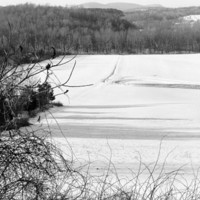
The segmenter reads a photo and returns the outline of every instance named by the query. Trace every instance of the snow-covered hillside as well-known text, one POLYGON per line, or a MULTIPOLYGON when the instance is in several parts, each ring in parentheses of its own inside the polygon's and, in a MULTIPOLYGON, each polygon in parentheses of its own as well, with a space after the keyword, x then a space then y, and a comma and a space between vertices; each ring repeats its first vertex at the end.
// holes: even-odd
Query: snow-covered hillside
POLYGON ((184 17, 183 16, 183 20, 190 22, 195 22, 200 20, 200 15, 189 15, 184 17))

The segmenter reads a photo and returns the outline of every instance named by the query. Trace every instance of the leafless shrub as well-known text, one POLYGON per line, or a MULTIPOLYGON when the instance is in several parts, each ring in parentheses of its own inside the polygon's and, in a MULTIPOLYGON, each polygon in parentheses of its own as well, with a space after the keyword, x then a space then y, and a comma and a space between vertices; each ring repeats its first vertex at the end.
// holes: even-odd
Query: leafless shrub
MULTIPOLYGON (((31 91, 34 91, 34 94, 43 101, 50 94, 51 94, 51 98, 45 100, 44 105, 53 97, 53 89, 58 88, 65 87, 70 79, 75 66, 75 63, 69 76, 65 82, 58 85, 54 85, 52 89, 48 85, 52 72, 52 68, 65 64, 73 60, 74 57, 68 61, 64 61, 65 56, 62 57, 59 62, 53 65, 52 58, 49 58, 49 63, 45 66, 41 66, 38 62, 25 65, 21 65, 21 60, 20 53, 14 52, 13 54, 12 49, 6 49, 3 56, 1 57, 0 72, 0 158, 0 199, 8 200, 15 199, 62 199, 65 197, 73 196, 80 195, 78 191, 82 178, 82 177, 78 171, 72 169, 72 163, 64 158, 59 150, 51 143, 46 140, 46 136, 50 136, 50 133, 42 129, 33 130, 30 128, 21 129, 21 122, 26 119, 23 116, 24 103, 30 102, 31 91), (42 83, 39 79, 42 73, 46 74, 42 83), (63 179, 67 180, 66 184, 63 187, 63 179)), ((55 57, 56 51, 54 51, 53 57, 55 57)))

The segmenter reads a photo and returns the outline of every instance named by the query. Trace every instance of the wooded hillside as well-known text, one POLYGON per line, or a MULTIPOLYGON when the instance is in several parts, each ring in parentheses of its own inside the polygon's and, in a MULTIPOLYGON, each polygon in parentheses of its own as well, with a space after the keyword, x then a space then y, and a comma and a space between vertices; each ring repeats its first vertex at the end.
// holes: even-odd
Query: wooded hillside
POLYGON ((47 55, 52 51, 51 47, 54 46, 58 53, 122 53, 171 53, 196 52, 200 52, 200 22, 189 23, 182 20, 181 17, 193 14, 200 14, 200 8, 182 8, 178 9, 156 8, 125 13, 121 11, 112 9, 94 9, 70 8, 43 6, 38 6, 27 4, 15 6, 0 7, 0 35, 1 41, 0 54, 5 54, 4 50, 8 44, 12 47, 12 52, 5 53, 16 53, 19 47, 23 47, 22 53, 29 52, 33 52, 34 57, 47 55))

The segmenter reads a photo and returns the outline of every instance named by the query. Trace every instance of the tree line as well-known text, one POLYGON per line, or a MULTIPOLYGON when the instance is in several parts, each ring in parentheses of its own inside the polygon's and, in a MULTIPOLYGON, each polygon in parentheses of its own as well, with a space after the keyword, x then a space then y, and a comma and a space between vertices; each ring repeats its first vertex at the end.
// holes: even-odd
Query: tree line
POLYGON ((15 6, 0 7, 0 40, 1 44, 0 51, 0 56, 6 53, 15 54, 18 52, 24 56, 20 56, 26 62, 30 61, 30 57, 33 59, 39 57, 44 57, 52 52, 52 47, 56 48, 57 54, 70 53, 68 54, 81 53, 145 53, 200 52, 200 23, 196 22, 192 24, 181 21, 180 17, 189 14, 196 14, 200 13, 200 8, 189 8, 178 12, 174 9, 164 9, 162 10, 152 9, 144 11, 137 11, 130 13, 123 13, 122 11, 111 9, 95 9, 73 8, 61 7, 39 6, 28 4, 15 6), (8 53, 6 50, 8 43, 11 47, 8 53), (27 55, 27 52, 32 52, 32 55, 27 55))

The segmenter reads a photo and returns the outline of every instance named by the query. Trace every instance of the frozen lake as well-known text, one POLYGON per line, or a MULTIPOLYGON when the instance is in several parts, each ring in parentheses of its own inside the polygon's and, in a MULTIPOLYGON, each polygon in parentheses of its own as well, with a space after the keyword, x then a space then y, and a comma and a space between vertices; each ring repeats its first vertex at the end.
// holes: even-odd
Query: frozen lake
MULTIPOLYGON (((53 109, 53 116, 49 114, 47 117, 53 131, 55 140, 66 153, 70 150, 69 143, 73 150, 74 156, 77 162, 83 164, 91 162, 91 171, 95 173, 103 172, 106 167, 110 159, 113 162, 118 172, 124 175, 129 174, 131 170, 137 170, 140 157, 147 165, 156 161, 162 138, 161 150, 158 165, 162 166, 167 156, 166 171, 174 170, 183 167, 185 176, 189 176, 193 173, 192 169, 198 170, 200 161, 200 54, 193 55, 85 55, 77 56, 73 61, 54 70, 55 76, 52 81, 63 82, 67 79, 76 60, 76 66, 72 77, 68 83, 69 87, 69 94, 58 96, 56 100, 63 103, 65 107, 53 109), (74 87, 82 85, 91 85, 87 87, 74 87)), ((40 123, 47 124, 46 118, 40 123)))

